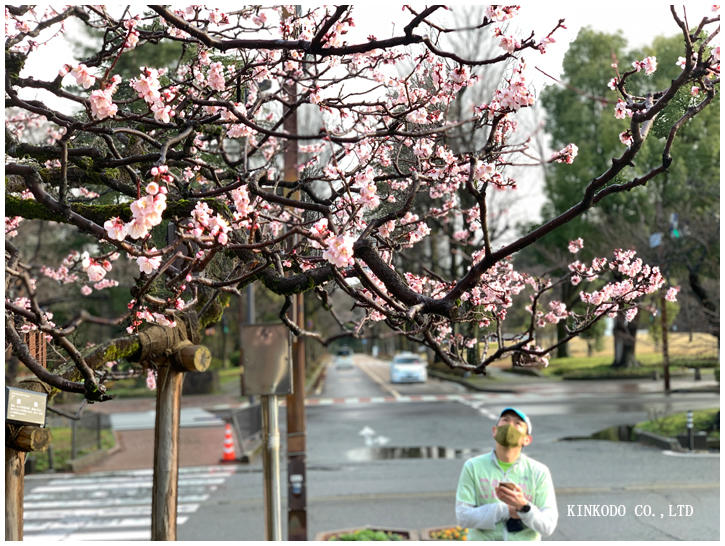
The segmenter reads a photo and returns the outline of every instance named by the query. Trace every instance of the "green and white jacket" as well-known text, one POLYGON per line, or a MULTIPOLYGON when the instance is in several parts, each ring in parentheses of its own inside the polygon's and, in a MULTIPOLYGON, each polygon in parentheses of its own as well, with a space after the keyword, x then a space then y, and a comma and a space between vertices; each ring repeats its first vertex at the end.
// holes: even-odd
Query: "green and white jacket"
POLYGON ((516 462, 506 471, 500 466, 494 450, 490 452, 467 460, 462 468, 456 493, 456 514, 458 525, 469 529, 468 540, 541 540, 541 535, 548 536, 552 534, 558 521, 558 512, 552 478, 547 466, 521 453, 516 462), (506 522, 510 517, 508 507, 495 496, 495 490, 500 482, 512 482, 520 486, 532 509, 526 513, 518 513, 525 528, 521 531, 511 533, 506 530, 506 522))

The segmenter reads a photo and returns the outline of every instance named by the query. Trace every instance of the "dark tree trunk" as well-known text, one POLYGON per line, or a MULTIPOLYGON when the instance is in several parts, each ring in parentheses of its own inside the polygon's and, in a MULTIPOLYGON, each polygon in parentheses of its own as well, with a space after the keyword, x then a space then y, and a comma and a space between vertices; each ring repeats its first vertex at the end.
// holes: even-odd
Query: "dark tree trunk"
POLYGON ((709 325, 709 332, 718 339, 718 348, 720 343, 719 330, 719 313, 716 305, 712 300, 707 292, 702 285, 698 274, 690 269, 688 277, 690 287, 703 308, 709 325))
MULTIPOLYGON (((565 342, 558 346, 556 352, 556 358, 566 358, 570 356, 569 343, 565 342)), ((565 322, 561 321, 556 324, 557 330, 557 341, 558 341, 566 337, 567 334, 565 322)))
POLYGON ((633 321, 628 323, 626 320, 623 312, 619 312, 616 317, 613 330, 614 346, 614 360, 611 366, 615 368, 628 368, 640 366, 640 363, 635 359, 636 336, 639 320, 639 314, 635 317, 633 321))
MULTIPOLYGON (((578 296, 574 286, 567 282, 561 284, 560 298, 562 302, 565 303, 568 310, 575 303, 578 296)), ((570 356, 569 343, 565 342, 558 346, 556 352, 556 358, 565 358, 570 356)), ((556 324, 557 330, 557 342, 559 342, 567 336, 568 334, 565 321, 561 321, 556 324)))

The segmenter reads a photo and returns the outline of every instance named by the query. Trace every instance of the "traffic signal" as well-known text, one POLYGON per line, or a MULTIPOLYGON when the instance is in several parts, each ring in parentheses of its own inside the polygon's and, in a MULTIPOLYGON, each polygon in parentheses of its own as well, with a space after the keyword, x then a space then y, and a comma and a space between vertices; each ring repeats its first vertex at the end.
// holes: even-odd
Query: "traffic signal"
POLYGON ((678 228, 678 222, 679 218, 677 213, 671 213, 670 218, 670 234, 671 238, 680 238, 681 234, 678 228))

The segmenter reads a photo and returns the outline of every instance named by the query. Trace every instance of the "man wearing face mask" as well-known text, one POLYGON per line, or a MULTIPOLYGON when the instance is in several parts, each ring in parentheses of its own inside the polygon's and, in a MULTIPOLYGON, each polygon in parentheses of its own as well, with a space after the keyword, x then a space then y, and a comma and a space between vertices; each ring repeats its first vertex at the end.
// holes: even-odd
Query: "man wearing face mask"
POLYGON ((460 475, 456 497, 456 516, 458 525, 469 529, 468 540, 540 540, 542 535, 547 536, 552 535, 558 520, 558 512, 552 478, 548 467, 520 452, 532 442, 532 423, 526 414, 515 408, 507 407, 501 413, 498 421, 492 430, 496 445, 491 452, 466 460, 460 475))

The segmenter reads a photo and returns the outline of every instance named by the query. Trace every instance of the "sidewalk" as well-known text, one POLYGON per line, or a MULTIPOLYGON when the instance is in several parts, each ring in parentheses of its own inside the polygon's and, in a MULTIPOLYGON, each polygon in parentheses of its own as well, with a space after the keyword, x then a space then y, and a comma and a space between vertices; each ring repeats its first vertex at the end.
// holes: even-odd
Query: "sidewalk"
MULTIPOLYGON (((445 379, 452 380, 464 385, 473 390, 488 392, 525 393, 543 391, 555 391, 565 395, 569 393, 592 393, 633 394, 664 393, 664 378, 655 379, 596 379, 568 380, 511 372, 494 367, 488 367, 487 373, 491 380, 484 382, 479 380, 472 381, 461 377, 445 376, 445 379)), ((704 372, 701 380, 695 380, 691 375, 671 377, 670 384, 670 392, 720 392, 720 384, 714 378, 711 372, 704 372)), ((432 375, 443 378, 439 373, 433 371, 432 375)))

